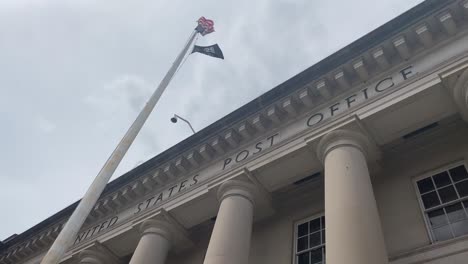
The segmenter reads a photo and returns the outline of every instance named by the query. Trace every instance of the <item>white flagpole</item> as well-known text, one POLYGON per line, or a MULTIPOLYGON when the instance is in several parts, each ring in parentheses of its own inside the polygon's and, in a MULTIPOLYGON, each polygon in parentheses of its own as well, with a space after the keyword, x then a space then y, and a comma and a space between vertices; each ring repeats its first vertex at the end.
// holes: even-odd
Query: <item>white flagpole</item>
POLYGON ((194 39, 198 32, 194 30, 191 35, 188 42, 180 53, 163 79, 133 123, 117 146, 96 177, 85 194, 45 256, 42 260, 40 264, 58 264, 63 256, 66 250, 71 246, 84 222, 97 201, 114 172, 139 132, 177 70, 190 47, 194 39))

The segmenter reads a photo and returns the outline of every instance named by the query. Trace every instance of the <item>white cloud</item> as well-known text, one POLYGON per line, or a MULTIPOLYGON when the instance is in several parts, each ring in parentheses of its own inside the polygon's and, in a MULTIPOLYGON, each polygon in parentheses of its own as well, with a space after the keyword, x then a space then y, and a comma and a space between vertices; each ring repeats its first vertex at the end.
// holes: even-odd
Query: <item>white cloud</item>
POLYGON ((51 121, 42 116, 38 116, 40 117, 37 117, 35 121, 36 121, 37 128, 42 132, 48 134, 49 134, 55 131, 57 127, 57 125, 51 121))
POLYGON ((107 82, 101 87, 97 87, 93 90, 93 94, 86 95, 83 101, 88 104, 101 110, 108 110, 112 112, 117 109, 121 109, 124 111, 129 110, 127 107, 136 112, 137 112, 141 109, 148 98, 148 96, 151 92, 151 85, 145 80, 142 77, 134 75, 129 75, 125 74, 117 77, 107 82))
MULTIPOLYGON (((109 81, 102 86, 94 89, 92 94, 85 96, 83 100, 85 104, 91 106, 94 110, 96 122, 96 127, 102 131, 108 132, 118 127, 122 126, 126 129, 137 116, 151 95, 154 86, 142 77, 128 74, 124 74, 109 81)), ((142 138, 142 142, 137 141, 136 144, 143 148, 153 150, 151 153, 154 154, 154 150, 159 148, 154 131, 149 127, 141 131, 139 137, 142 138)), ((148 155, 143 155, 145 159, 148 155)))

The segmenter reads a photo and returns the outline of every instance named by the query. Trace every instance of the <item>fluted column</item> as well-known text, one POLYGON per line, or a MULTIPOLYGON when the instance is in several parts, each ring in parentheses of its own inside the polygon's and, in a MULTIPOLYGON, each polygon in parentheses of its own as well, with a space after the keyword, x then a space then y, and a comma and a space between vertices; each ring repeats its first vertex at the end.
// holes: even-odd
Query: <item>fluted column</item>
POLYGON ((325 172, 325 208, 326 230, 326 264, 383 264, 388 263, 388 259, 380 220, 365 156, 369 154, 370 144, 363 134, 344 130, 336 130, 323 137, 320 142, 317 149, 319 158, 324 162, 325 172))
POLYGON ((205 258, 204 264, 247 264, 249 255, 253 218, 254 199, 253 192, 255 187, 251 184, 243 181, 231 180, 222 184, 218 191, 218 198, 220 202, 220 206, 209 244, 205 258))
POLYGON ((169 251, 170 250, 172 237, 170 224, 163 220, 155 220, 151 219, 144 222, 141 227, 141 231, 142 235, 140 240, 134 253, 129 263, 132 264, 164 264, 169 251))
POLYGON ((454 86, 453 87, 449 87, 451 91, 452 96, 463 120, 467 122, 468 122, 468 69, 465 69, 464 71, 460 73, 454 86))

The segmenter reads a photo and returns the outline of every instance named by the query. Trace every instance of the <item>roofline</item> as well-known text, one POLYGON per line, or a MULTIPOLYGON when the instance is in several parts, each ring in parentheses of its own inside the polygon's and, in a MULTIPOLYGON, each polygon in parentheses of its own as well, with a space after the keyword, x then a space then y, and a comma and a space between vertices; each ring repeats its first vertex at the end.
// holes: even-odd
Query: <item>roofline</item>
MULTIPOLYGON (((185 139, 135 168, 129 171, 107 184, 102 195, 115 191, 122 186, 141 175, 141 174, 154 167, 164 163, 187 151, 190 147, 201 144, 215 135, 254 113, 299 89, 310 82, 317 79, 344 64, 355 58, 357 54, 361 54, 410 27, 423 18, 439 11, 456 0, 443 1, 437 0, 426 0, 367 34, 303 71, 232 112, 193 135, 185 139)), ((73 210, 77 207, 79 200, 20 234, 5 243, 5 249, 57 222, 72 214, 73 210)), ((0 249, 0 253, 5 250, 0 249)))

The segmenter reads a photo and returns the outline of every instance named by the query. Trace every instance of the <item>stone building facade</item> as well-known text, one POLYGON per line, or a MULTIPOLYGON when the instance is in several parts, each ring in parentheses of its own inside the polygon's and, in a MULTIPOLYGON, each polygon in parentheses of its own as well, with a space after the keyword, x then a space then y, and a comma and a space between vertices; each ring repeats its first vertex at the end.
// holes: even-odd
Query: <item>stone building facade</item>
MULTIPOLYGON (((282 264, 308 264, 312 263, 353 264, 468 263, 468 0, 427 0, 257 98, 185 140, 109 183, 61 264, 87 263, 224 264, 259 263, 282 264)), ((75 203, 21 234, 3 240, 0 244, 0 264, 35 264, 39 262, 77 204, 75 203)))

